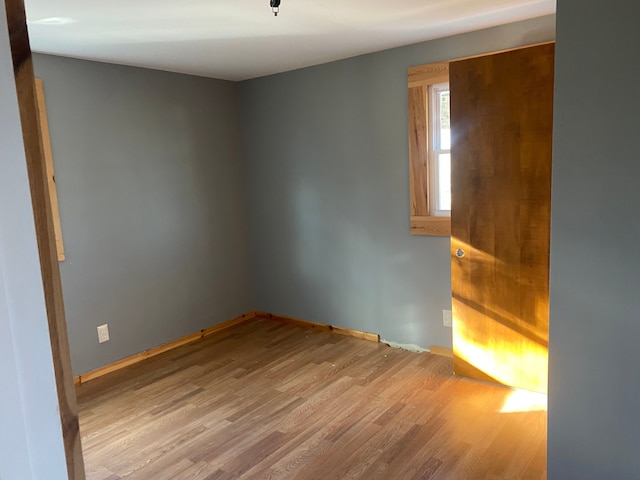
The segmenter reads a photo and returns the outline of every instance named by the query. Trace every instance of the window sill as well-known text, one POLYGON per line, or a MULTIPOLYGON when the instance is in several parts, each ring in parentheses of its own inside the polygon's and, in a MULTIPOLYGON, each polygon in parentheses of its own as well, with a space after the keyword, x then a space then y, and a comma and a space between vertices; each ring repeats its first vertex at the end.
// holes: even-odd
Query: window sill
POLYGON ((451 236, 451 221, 450 217, 426 216, 410 216, 410 227, 412 235, 429 236, 451 236))

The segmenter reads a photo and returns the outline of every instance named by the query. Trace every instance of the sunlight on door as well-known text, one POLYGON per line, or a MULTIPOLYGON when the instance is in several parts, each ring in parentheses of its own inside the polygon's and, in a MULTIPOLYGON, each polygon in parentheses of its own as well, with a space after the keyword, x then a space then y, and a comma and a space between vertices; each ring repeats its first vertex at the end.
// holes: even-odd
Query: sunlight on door
MULTIPOLYGON (((482 301, 485 297, 486 282, 467 281, 459 283, 457 290, 453 294, 453 332, 455 361, 459 368, 456 373, 463 373, 475 377, 509 386, 522 387, 538 392, 546 393, 548 374, 548 338, 541 335, 537 324, 547 316, 548 305, 544 296, 537 298, 536 292, 523 288, 529 297, 525 303, 532 306, 524 310, 529 313, 533 312, 533 318, 523 318, 521 312, 502 308, 499 303, 488 304, 482 301)), ((498 271, 508 266, 501 260, 456 238, 452 238, 452 248, 465 250, 465 261, 452 261, 452 274, 461 280, 469 277, 469 262, 473 261, 477 268, 498 271)))

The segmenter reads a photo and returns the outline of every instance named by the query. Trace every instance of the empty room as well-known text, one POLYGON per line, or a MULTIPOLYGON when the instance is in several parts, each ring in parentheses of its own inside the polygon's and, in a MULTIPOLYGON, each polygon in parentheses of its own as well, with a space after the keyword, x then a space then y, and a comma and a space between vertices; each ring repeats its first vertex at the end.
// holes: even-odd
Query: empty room
POLYGON ((306 0, 195 1, 184 4, 113 2, 105 4, 35 0, 4 0, 0 26, 0 344, 0 480, 245 479, 628 479, 640 476, 637 372, 639 227, 634 215, 640 200, 633 130, 640 101, 635 85, 640 67, 631 60, 640 43, 634 6, 627 2, 490 0, 483 1, 313 2, 306 0))

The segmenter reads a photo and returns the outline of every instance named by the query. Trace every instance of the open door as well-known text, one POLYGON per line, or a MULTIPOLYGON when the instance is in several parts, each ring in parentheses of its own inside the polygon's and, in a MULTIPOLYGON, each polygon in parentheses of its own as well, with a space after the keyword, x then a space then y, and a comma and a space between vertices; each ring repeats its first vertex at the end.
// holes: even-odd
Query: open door
POLYGON ((451 238, 452 268, 454 373, 533 391, 546 393, 548 373, 548 336, 550 209, 553 99, 554 44, 547 44, 499 54, 452 62, 450 68, 452 142, 452 234, 451 238))

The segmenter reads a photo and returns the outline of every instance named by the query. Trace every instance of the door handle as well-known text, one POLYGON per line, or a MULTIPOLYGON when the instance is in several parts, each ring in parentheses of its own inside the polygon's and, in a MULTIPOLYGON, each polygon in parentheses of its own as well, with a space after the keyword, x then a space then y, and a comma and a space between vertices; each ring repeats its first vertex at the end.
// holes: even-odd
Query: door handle
POLYGON ((465 251, 462 249, 458 248, 455 253, 456 257, 459 258, 464 258, 465 254, 465 251))

